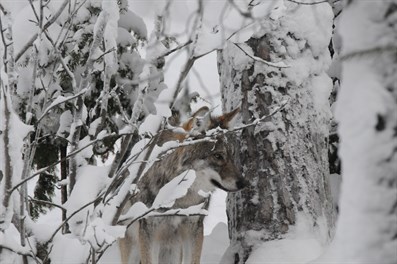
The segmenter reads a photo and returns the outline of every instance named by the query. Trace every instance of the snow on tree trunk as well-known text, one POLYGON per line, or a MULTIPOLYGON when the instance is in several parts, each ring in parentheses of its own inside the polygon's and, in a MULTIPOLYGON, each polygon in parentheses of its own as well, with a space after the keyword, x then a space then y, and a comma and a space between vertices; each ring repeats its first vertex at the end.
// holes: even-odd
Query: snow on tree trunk
POLYGON ((396 47, 397 31, 397 1, 362 1, 354 0, 348 2, 342 13, 339 29, 342 39, 342 85, 337 99, 336 116, 339 123, 340 145, 340 154, 342 161, 342 174, 343 178, 341 190, 340 211, 335 238, 332 246, 323 258, 330 261, 337 262, 341 261, 353 263, 397 263, 397 76, 397 51, 396 47))
MULTIPOLYGON (((11 81, 0 66, 0 73, 2 81, 0 83, 0 158, 0 246, 0 263, 4 263, 5 259, 14 258, 13 254, 7 254, 12 251, 22 255, 26 255, 30 254, 29 250, 23 245, 19 245, 18 241, 19 237, 12 236, 11 233, 18 234, 16 227, 12 221, 15 212, 17 212, 19 207, 18 199, 18 193, 13 187, 20 182, 23 164, 22 153, 24 139, 31 130, 31 127, 25 125, 21 121, 13 109, 10 92, 10 88, 13 82, 11 81)), ((13 260, 9 260, 11 264, 13 260)))
POLYGON ((331 237, 334 224, 334 214, 328 180, 328 160, 327 156, 329 123, 331 114, 328 99, 332 86, 332 82, 325 72, 330 64, 330 55, 327 47, 331 37, 333 13, 330 6, 326 3, 315 5, 300 5, 281 1, 262 25, 262 31, 254 33, 248 41, 238 44, 228 42, 223 51, 218 54, 219 71, 221 78, 221 88, 224 110, 228 111, 241 104, 241 118, 237 121, 246 124, 258 118, 268 114, 285 100, 290 99, 285 109, 255 127, 249 127, 233 138, 231 144, 235 145, 236 159, 245 178, 249 180, 250 185, 242 191, 234 194, 229 194, 227 206, 231 244, 222 260, 226 263, 246 263, 264 260, 253 251, 261 246, 260 250, 270 252, 266 257, 268 261, 296 261, 296 257, 302 262, 316 257, 322 247, 331 237), (299 256, 285 257, 280 248, 269 250, 263 242, 288 238, 299 240, 304 233, 314 240, 299 242, 308 244, 310 255, 304 256, 295 248, 294 244, 288 244, 299 256))

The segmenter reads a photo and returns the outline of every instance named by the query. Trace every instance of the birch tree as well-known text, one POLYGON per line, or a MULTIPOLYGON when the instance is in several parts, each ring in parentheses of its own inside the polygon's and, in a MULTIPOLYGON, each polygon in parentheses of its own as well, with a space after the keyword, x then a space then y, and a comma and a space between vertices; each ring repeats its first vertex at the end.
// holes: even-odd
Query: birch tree
MULTIPOLYGON (((328 99, 333 84, 325 72, 330 64, 330 55, 327 47, 331 37, 333 13, 328 3, 312 4, 300 4, 293 1, 276 1, 263 12, 264 19, 252 23, 259 23, 260 30, 256 31, 243 43, 228 41, 226 46, 218 55, 218 64, 221 81, 221 89, 224 110, 229 110, 241 105, 241 119, 237 122, 247 124, 274 111, 278 107, 285 104, 284 109, 265 120, 266 122, 243 130, 230 141, 236 148, 236 161, 240 164, 242 173, 251 185, 242 192, 229 195, 227 204, 231 244, 223 259, 224 263, 240 263, 264 261, 263 256, 269 261, 308 261, 322 251, 313 252, 309 257, 294 249, 301 243, 318 243, 320 248, 331 240, 335 220, 328 181, 329 169, 327 152, 329 127, 331 115, 328 99), (283 239, 293 239, 287 250, 295 252, 296 256, 285 256, 271 242, 283 241, 283 239), (302 228, 307 231, 302 234, 302 228), (258 256, 259 251, 264 252, 258 256)), ((256 7, 247 8, 247 17, 255 12, 256 7)), ((313 250, 313 245, 307 246, 313 250)))
POLYGON ((342 161, 342 174, 343 178, 340 205, 340 215, 338 219, 335 238, 331 247, 319 261, 367 263, 396 263, 397 259, 397 149, 396 129, 397 125, 397 52, 396 45, 397 1, 352 1, 346 2, 338 28, 343 41, 341 56, 343 66, 341 88, 337 100, 336 117, 339 123, 340 147, 340 154, 342 161))

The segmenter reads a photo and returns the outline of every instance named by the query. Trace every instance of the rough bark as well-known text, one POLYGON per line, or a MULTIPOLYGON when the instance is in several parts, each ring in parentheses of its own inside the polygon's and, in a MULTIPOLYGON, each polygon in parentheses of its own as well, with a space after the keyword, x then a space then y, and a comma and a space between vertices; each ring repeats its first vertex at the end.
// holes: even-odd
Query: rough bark
POLYGON ((328 181, 329 172, 327 155, 328 143, 328 134, 330 118, 329 105, 319 106, 315 94, 316 84, 320 81, 325 82, 324 86, 332 86, 330 80, 324 73, 328 64, 329 54, 326 44, 320 47, 298 32, 291 31, 284 26, 293 15, 288 14, 277 20, 268 20, 263 26, 265 31, 252 37, 244 44, 238 44, 246 50, 252 50, 251 58, 247 57, 238 46, 229 42, 224 50, 218 54, 219 71, 221 78, 221 88, 224 111, 228 111, 241 104, 241 117, 238 122, 246 124, 252 122, 257 118, 268 114, 284 100, 289 99, 287 107, 262 124, 244 130, 231 140, 236 149, 236 160, 245 178, 249 180, 250 186, 242 191, 228 196, 227 207, 231 245, 226 254, 228 259, 232 258, 235 263, 244 263, 248 258, 254 246, 261 242, 283 238, 303 215, 320 232, 326 232, 319 236, 325 240, 330 239, 334 223, 334 211, 332 206, 328 181), (266 64, 259 60, 253 61, 254 56, 273 63, 282 61, 291 67, 279 68, 266 64), (299 47, 299 52, 290 52, 290 47, 299 47), (299 63, 303 61, 309 62, 306 69, 299 63), (296 77, 297 71, 301 78, 296 77))

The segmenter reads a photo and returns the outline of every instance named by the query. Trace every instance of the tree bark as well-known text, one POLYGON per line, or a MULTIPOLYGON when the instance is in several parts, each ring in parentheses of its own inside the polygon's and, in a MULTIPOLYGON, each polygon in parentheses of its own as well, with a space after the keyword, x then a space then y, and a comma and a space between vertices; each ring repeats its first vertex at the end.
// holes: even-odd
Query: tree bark
POLYGON ((221 90, 224 111, 229 111, 241 104, 241 117, 237 122, 247 124, 269 113, 288 98, 289 102, 283 110, 256 127, 250 127, 230 139, 236 150, 236 160, 244 176, 250 183, 249 187, 240 192, 228 195, 227 208, 231 244, 224 257, 224 262, 245 263, 255 246, 266 241, 282 239, 301 220, 314 227, 313 235, 324 241, 330 240, 335 219, 328 181, 329 172, 328 159, 328 135, 330 120, 328 97, 332 84, 330 79, 325 73, 330 61, 330 55, 327 47, 331 36, 332 14, 331 8, 327 5, 315 10, 319 13, 311 15, 324 18, 318 29, 314 26, 309 30, 316 30, 318 34, 324 34, 324 40, 320 43, 316 43, 304 31, 306 25, 291 26, 291 23, 300 22, 295 16, 309 13, 307 6, 289 5, 284 15, 278 19, 269 19, 262 25, 264 29, 262 33, 258 33, 243 44, 228 43, 223 51, 218 54, 218 66, 221 79, 221 90), (284 62, 288 67, 275 67, 270 64, 284 62))

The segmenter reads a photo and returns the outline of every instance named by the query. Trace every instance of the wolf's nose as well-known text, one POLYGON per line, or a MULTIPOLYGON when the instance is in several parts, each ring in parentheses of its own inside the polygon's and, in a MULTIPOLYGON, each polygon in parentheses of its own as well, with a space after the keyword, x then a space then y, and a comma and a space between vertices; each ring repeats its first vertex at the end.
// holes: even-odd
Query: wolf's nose
POLYGON ((236 182, 236 186, 239 190, 244 188, 248 185, 248 181, 244 179, 240 179, 236 182))

